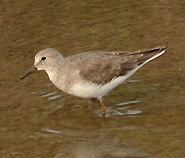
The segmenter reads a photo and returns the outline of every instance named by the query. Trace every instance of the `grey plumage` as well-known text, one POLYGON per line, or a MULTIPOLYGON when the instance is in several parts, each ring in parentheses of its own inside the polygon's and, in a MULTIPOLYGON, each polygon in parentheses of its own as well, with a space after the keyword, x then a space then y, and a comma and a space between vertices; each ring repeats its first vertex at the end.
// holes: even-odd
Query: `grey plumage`
POLYGON ((112 52, 98 51, 81 53, 64 58, 61 53, 54 49, 50 48, 45 49, 37 53, 35 57, 35 61, 34 66, 20 79, 23 79, 34 71, 35 69, 40 70, 45 70, 53 84, 61 90, 69 94, 84 98, 98 98, 102 106, 102 114, 105 114, 106 107, 103 103, 102 97, 105 95, 118 85, 124 81, 134 73, 145 64, 151 60, 161 55, 165 52, 166 46, 161 46, 151 49, 139 50, 131 52, 127 51, 112 52))
POLYGON ((144 62, 153 56, 156 55, 161 52, 167 48, 168 47, 164 46, 162 47, 158 47, 151 49, 139 50, 132 52, 125 51, 115 52, 105 52, 101 51, 89 52, 82 53, 70 56, 66 58, 66 61, 72 64, 75 68, 79 70, 79 73, 83 79, 98 84, 106 84, 112 80, 114 78, 125 75, 144 62))

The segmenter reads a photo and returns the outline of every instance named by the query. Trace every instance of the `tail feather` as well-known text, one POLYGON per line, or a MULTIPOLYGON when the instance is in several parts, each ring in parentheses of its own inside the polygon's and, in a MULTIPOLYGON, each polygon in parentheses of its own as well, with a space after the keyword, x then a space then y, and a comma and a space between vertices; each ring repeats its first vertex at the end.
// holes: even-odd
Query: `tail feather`
POLYGON ((136 55, 141 54, 143 55, 141 57, 137 58, 137 64, 140 65, 148 60, 150 60, 148 61, 152 60, 157 57, 163 54, 165 49, 167 48, 167 46, 163 46, 161 47, 157 47, 150 50, 144 50, 139 52, 135 52, 130 55, 136 56, 134 55, 138 56, 136 55))
POLYGON ((134 72, 138 70, 141 67, 148 62, 161 55, 166 51, 164 50, 168 47, 166 46, 161 46, 148 50, 138 50, 134 52, 130 53, 130 56, 132 56, 132 58, 126 62, 122 63, 121 66, 121 70, 119 76, 121 76, 125 75, 131 71, 133 70, 134 72))

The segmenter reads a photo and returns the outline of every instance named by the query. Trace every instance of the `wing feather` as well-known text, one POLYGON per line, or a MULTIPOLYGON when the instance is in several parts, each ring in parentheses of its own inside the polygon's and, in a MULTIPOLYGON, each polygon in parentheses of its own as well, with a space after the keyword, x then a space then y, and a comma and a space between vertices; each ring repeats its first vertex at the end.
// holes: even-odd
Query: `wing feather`
POLYGON ((157 47, 157 48, 146 50, 139 50, 132 52, 104 52, 100 51, 94 52, 87 52, 67 57, 66 60, 71 63, 73 63, 73 66, 79 71, 79 75, 84 79, 91 82, 98 84, 105 84, 109 82, 114 78, 128 74, 131 71, 149 59, 158 54, 167 48, 168 47, 157 47))

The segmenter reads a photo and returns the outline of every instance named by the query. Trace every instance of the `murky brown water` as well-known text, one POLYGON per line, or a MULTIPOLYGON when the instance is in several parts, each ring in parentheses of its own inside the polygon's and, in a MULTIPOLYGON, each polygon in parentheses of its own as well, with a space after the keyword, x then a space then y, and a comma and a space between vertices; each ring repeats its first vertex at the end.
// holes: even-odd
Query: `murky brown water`
POLYGON ((7 0, 0 0, 0 68, 1 72, 0 79, 0 158, 16 158, 20 157, 31 158, 35 157, 42 158, 149 158, 157 157, 183 158, 185 153, 185 123, 184 119, 185 113, 184 97, 185 80, 185 57, 184 52, 185 26, 184 1, 163 0, 157 1, 150 0, 132 1, 127 0, 123 1, 117 0, 112 1, 98 0, 94 1, 50 0, 21 0, 17 1, 7 0), (101 107, 98 102, 91 106, 88 99, 82 99, 67 95, 56 88, 51 84, 45 72, 36 72, 21 82, 20 77, 32 66, 35 54, 42 49, 49 47, 57 48, 65 56, 82 52, 96 50, 132 50, 144 48, 151 48, 159 45, 169 45, 165 54, 144 66, 123 84, 118 87, 105 97, 105 102, 108 107, 107 118, 100 117, 101 107))

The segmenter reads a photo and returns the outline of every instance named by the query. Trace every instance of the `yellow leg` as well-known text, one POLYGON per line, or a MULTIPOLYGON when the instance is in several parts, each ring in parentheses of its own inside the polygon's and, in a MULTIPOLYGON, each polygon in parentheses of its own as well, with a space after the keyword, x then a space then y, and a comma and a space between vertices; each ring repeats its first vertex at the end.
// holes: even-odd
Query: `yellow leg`
POLYGON ((98 98, 98 99, 100 102, 102 106, 102 111, 101 115, 105 115, 106 107, 103 103, 102 98, 98 98))
POLYGON ((105 115, 106 107, 103 103, 102 106, 102 113, 100 114, 105 115))

